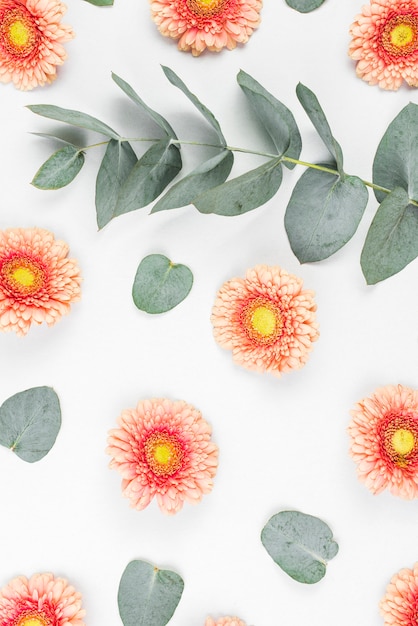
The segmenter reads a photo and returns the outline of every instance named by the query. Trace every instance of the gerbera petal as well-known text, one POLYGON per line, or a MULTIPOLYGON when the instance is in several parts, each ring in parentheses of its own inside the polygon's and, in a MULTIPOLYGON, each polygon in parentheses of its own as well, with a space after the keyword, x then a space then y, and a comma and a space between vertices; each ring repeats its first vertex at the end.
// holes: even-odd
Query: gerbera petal
POLYGON ((384 619, 384 626, 413 626, 416 622, 416 609, 418 602, 418 563, 414 564, 413 569, 404 568, 394 575, 387 587, 386 592, 379 605, 381 615, 384 619))

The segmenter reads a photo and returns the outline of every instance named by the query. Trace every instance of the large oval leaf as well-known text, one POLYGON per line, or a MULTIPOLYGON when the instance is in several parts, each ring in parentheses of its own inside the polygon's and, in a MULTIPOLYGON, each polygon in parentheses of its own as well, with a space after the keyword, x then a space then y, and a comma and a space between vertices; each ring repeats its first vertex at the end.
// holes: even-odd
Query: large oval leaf
POLYGON ((326 563, 338 553, 338 544, 334 541, 332 532, 328 525, 316 517, 296 511, 282 511, 273 516, 264 527, 261 534, 262 543, 273 560, 290 576, 298 582, 309 584, 315 583, 322 579, 326 572, 326 563))
POLYGON ((5 401, 0 408, 0 444, 12 450, 22 459, 28 462, 38 461, 48 453, 54 444, 61 425, 61 413, 59 399, 53 388, 43 386, 29 389, 14 395, 5 401))
POLYGON ((307 13, 312 11, 316 9, 323 4, 324 0, 286 0, 286 3, 292 8, 302 13, 307 13))
POLYGON ((84 153, 78 148, 70 144, 55 152, 40 168, 33 178, 32 183, 36 188, 47 190, 52 190, 61 188, 72 182, 81 169, 85 161, 84 153))

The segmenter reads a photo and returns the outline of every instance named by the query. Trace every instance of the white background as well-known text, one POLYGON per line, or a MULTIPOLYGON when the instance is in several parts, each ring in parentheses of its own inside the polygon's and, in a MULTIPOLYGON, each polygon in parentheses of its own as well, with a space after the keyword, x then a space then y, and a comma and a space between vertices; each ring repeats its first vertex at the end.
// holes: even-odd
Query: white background
MULTIPOLYGON (((24 339, 7 332, 0 336, 1 403, 16 392, 38 385, 52 386, 60 398, 64 422, 55 446, 42 461, 28 465, 3 447, 0 452, 1 535, 0 585, 19 574, 51 571, 68 579, 82 592, 88 626, 120 625, 116 593, 123 570, 131 559, 144 559, 182 575, 186 589, 169 626, 203 626, 206 616, 237 615, 252 626, 342 626, 382 624, 377 605, 392 574, 418 560, 418 503, 399 500, 387 493, 373 497, 358 480, 348 452, 347 426, 354 403, 386 383, 417 386, 417 263, 377 286, 367 287, 359 265, 361 247, 377 205, 372 193, 358 233, 342 251, 321 264, 300 265, 292 253, 283 226, 284 209, 303 168, 284 172, 284 181, 277 195, 263 207, 237 218, 200 215, 192 206, 149 216, 149 207, 115 219, 99 233, 95 222, 94 186, 103 149, 89 150, 83 170, 71 185, 59 191, 40 191, 29 184, 37 170, 56 145, 29 132, 69 132, 69 127, 33 115, 24 105, 44 102, 93 114, 127 136, 145 134, 143 116, 110 79, 113 70, 133 86, 149 106, 166 116, 182 140, 205 140, 211 135, 208 125, 181 92, 169 84, 159 65, 169 65, 215 114, 230 145, 263 150, 270 149, 235 79, 241 67, 293 111, 303 138, 303 159, 317 161, 328 157, 294 92, 299 80, 315 92, 344 151, 346 171, 370 181, 374 152, 388 124, 410 100, 417 102, 417 92, 403 86, 396 94, 369 86, 355 76, 354 63, 347 57, 349 27, 363 3, 329 0, 318 10, 305 16, 290 9, 283 0, 265 0, 261 25, 244 48, 196 57, 178 51, 176 43, 160 36, 149 15, 148 1, 116 0, 113 8, 99 8, 80 0, 70 0, 64 22, 72 25, 77 37, 66 45, 69 57, 54 84, 25 94, 8 85, 0 85, 2 155, 0 228, 42 226, 69 243, 71 256, 78 259, 83 275, 83 299, 54 327, 33 327, 24 339), (107 468, 106 439, 120 412, 144 398, 158 396, 184 400, 198 407, 211 426, 221 454, 214 489, 198 506, 187 505, 175 516, 163 516, 154 501, 144 512, 134 511, 120 492, 120 476, 107 468), (215 295, 223 282, 260 263, 279 265, 303 278, 306 288, 315 290, 321 335, 304 369, 277 378, 243 370, 214 342, 209 318, 215 295), (295 509, 318 516, 329 524, 341 548, 321 583, 307 587, 292 580, 273 563, 260 542, 260 531, 271 516, 282 509, 295 509), (195 283, 189 297, 170 313, 151 317, 136 309, 130 296, 138 262, 149 253, 161 253, 192 268, 195 283)), ((184 172, 205 157, 204 149, 184 146, 184 172)), ((237 155, 234 175, 262 164, 257 157, 237 155)), ((100 140, 99 135, 84 133, 88 144, 100 140)))

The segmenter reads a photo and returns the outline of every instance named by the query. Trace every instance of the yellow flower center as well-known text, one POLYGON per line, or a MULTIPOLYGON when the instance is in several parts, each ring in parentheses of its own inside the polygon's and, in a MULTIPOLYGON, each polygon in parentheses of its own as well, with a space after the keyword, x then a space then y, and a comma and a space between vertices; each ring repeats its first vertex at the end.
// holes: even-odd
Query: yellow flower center
POLYGON ((29 55, 36 46, 38 34, 37 28, 31 15, 22 7, 9 10, 4 15, 0 25, 0 46, 4 47, 9 54, 20 57, 25 57, 29 55))
POLYGON ((173 474, 181 467, 184 454, 181 444, 176 437, 166 432, 154 432, 148 438, 145 443, 145 455, 147 463, 154 474, 165 477, 173 474))
POLYGON ((397 56, 403 55, 404 56, 414 52, 418 47, 418 17, 410 15, 400 15, 393 18, 387 22, 383 30, 382 39, 383 47, 389 54, 397 56))
POLYGON ((251 324, 254 330, 264 337, 270 337, 275 331, 277 322, 275 313, 271 310, 265 306, 258 306, 253 312, 251 318, 251 324))
POLYGON ((35 260, 24 257, 15 257, 5 262, 2 266, 0 272, 0 283, 8 292, 17 297, 33 295, 41 289, 45 282, 45 274, 42 268, 35 260))
POLYGON ((394 465, 401 468, 418 464, 418 416, 412 415, 398 415, 388 414, 381 427, 382 437, 383 451, 394 465))
POLYGON ((396 453, 403 457, 408 454, 413 450, 415 443, 415 438, 413 433, 411 430, 400 428, 393 433, 392 438, 392 445, 396 453))
POLYGON ((201 17, 207 17, 212 16, 222 11, 226 0, 187 0, 187 4, 189 8, 196 16, 201 17))
POLYGON ((249 338, 258 344, 271 344, 280 336, 283 326, 283 320, 279 308, 272 301, 261 298, 256 298, 247 305, 242 314, 242 320, 243 326, 249 338))
POLYGON ((50 622, 43 614, 36 613, 32 613, 23 616, 18 621, 16 626, 49 626, 50 622))

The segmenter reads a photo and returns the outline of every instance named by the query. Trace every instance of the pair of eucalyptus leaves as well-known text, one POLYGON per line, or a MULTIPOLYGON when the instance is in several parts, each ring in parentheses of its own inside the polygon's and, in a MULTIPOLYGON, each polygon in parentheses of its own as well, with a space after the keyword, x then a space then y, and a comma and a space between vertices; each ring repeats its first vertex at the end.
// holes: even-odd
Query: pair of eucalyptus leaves
POLYGON ((373 183, 345 172, 341 147, 333 135, 324 112, 315 94, 300 82, 295 89, 298 99, 329 152, 329 160, 324 163, 309 163, 299 159, 302 148, 302 139, 292 112, 242 69, 237 76, 237 81, 252 107, 273 147, 273 151, 265 152, 229 146, 215 116, 188 88, 172 69, 163 66, 164 73, 171 84, 181 90, 202 115, 214 132, 213 144, 179 140, 169 121, 146 104, 128 83, 114 73, 112 79, 158 130, 160 137, 128 139, 91 115, 51 105, 29 105, 29 109, 36 114, 105 135, 106 141, 82 147, 56 136, 65 146, 57 151, 40 167, 31 184, 41 189, 58 189, 70 183, 80 171, 85 161, 85 151, 96 146, 107 145, 97 176, 95 201, 98 227, 102 228, 114 218, 149 205, 155 201, 151 213, 192 205, 203 214, 238 216, 255 209, 269 201, 277 192, 282 182, 284 166, 291 170, 298 164, 306 168, 295 186, 285 212, 284 223, 291 248, 301 263, 322 261, 337 252, 353 237, 362 218, 369 198, 367 187, 373 188, 379 206, 368 232, 361 255, 361 267, 367 283, 374 284, 400 271, 418 255, 418 170, 413 166, 418 158, 418 106, 410 102, 391 122, 378 146, 373 162, 373 183), (214 150, 215 154, 170 186, 182 169, 181 144, 203 145, 214 150), (265 157, 266 163, 237 177, 227 180, 232 169, 236 152, 249 153, 265 157), (133 142, 148 142, 152 145, 138 158, 132 147, 133 142))
MULTIPOLYGON (((302 13, 307 13, 312 11, 322 5, 325 0, 286 0, 286 3, 292 8, 302 13)), ((114 0, 85 0, 88 2, 96 6, 111 6, 114 4, 114 0)))

